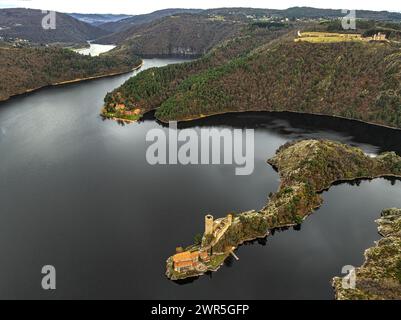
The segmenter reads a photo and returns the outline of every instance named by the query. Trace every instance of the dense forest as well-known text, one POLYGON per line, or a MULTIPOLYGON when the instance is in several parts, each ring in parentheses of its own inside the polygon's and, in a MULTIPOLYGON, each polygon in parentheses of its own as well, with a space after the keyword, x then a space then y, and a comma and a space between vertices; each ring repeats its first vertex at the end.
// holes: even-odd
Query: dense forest
POLYGON ((177 88, 183 81, 191 76, 207 70, 213 68, 223 65, 231 60, 245 56, 254 50, 268 45, 283 36, 294 33, 286 28, 279 30, 272 31, 264 28, 249 28, 248 30, 244 30, 242 35, 223 42, 199 59, 184 63, 169 65, 162 68, 151 68, 130 79, 123 85, 107 95, 105 99, 106 106, 111 113, 117 104, 125 104, 128 108, 133 109, 138 107, 146 111, 159 107, 165 100, 176 92, 177 88))
MULTIPOLYGON (((139 108, 144 112, 157 108, 156 117, 163 121, 174 120, 186 120, 224 112, 253 111, 288 111, 325 114, 346 117, 401 128, 401 52, 398 44, 391 42, 373 42, 306 43, 296 42, 288 35, 261 45, 254 49, 214 65, 208 63, 209 56, 188 64, 145 71, 108 95, 105 100, 107 106, 111 108, 118 103, 123 103, 129 108, 139 108), (205 64, 205 68, 195 68, 205 64)), ((217 51, 226 50, 224 46, 217 51)))
POLYGON ((134 53, 143 57, 166 56, 199 56, 204 54, 222 41, 240 35, 240 31, 244 23, 233 21, 227 21, 196 14, 181 14, 178 15, 166 17, 144 25, 135 25, 128 29, 97 40, 98 43, 107 44, 112 43, 121 45, 123 48, 127 48, 134 53))
POLYGON ((108 55, 104 55, 97 57, 91 57, 78 54, 70 50, 58 48, 0 48, 0 101, 8 99, 11 96, 19 94, 42 87, 62 82, 93 77, 105 76, 110 74, 128 72, 141 63, 141 59, 135 56, 118 55, 114 56, 108 55))
MULTIPOLYGON (((201 17, 211 18, 212 17, 227 21, 235 21, 244 23, 248 23, 256 20, 270 18, 279 20, 289 18, 290 20, 301 19, 305 20, 310 19, 334 19, 344 17, 342 10, 328 9, 322 9, 307 7, 293 7, 284 10, 274 9, 248 8, 220 8, 203 10, 199 9, 166 9, 157 11, 147 14, 138 15, 124 19, 115 22, 111 22, 100 25, 102 29, 115 33, 125 31, 135 26, 150 23, 165 17, 187 13, 191 13, 201 17)), ((401 21, 401 13, 394 12, 358 10, 358 19, 372 19, 378 21, 401 21)))

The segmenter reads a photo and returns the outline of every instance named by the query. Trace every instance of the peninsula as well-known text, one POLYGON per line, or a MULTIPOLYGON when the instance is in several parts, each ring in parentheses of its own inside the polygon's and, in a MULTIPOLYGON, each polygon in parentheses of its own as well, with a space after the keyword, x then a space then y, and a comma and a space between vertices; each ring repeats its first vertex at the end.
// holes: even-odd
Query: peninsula
POLYGON ((238 214, 230 214, 226 217, 214 220, 211 214, 205 217, 205 231, 202 239, 197 239, 197 243, 184 249, 179 248, 174 256, 168 257, 166 276, 172 280, 178 280, 201 275, 209 271, 217 271, 229 255, 240 245, 247 241, 265 237, 269 234, 269 230, 299 225, 317 208, 321 206, 323 200, 320 193, 336 182, 392 176, 401 178, 401 157, 392 152, 383 153, 375 157, 368 156, 361 149, 329 140, 302 140, 285 144, 277 150, 276 155, 267 162, 278 170, 281 181, 279 189, 275 194, 271 194, 267 205, 258 211, 251 211, 238 214))

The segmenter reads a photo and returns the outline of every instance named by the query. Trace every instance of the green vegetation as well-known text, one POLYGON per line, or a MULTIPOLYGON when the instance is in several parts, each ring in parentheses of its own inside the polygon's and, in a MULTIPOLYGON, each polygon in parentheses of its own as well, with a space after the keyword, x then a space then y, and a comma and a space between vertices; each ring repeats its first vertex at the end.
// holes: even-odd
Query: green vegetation
POLYGON ((203 235, 198 233, 198 235, 197 233, 194 237, 194 245, 201 245, 203 237, 203 235))
POLYGON ((365 252, 366 261, 362 267, 356 269, 356 285, 354 289, 350 288, 343 288, 341 278, 334 278, 333 283, 336 293, 336 298, 342 300, 354 300, 358 299, 367 300, 392 300, 401 298, 401 209, 387 209, 382 212, 382 216, 377 222, 379 226, 379 231, 384 238, 378 241, 376 246, 369 249, 365 252))
POLYGON ((122 112, 110 112, 104 111, 100 114, 105 118, 110 119, 123 120, 121 121, 127 120, 125 121, 133 122, 137 121, 141 119, 141 117, 140 115, 132 114, 126 114, 122 112))
POLYGON ((213 255, 208 265, 208 266, 211 270, 215 270, 221 266, 223 262, 227 259, 228 255, 229 254, 221 254, 219 255, 213 255))
POLYGON ((313 25, 313 27, 308 28, 308 31, 333 32, 353 34, 352 33, 362 34, 363 37, 370 37, 380 32, 381 33, 386 34, 387 39, 398 41, 401 40, 401 24, 397 22, 382 21, 357 19, 356 24, 356 30, 351 29, 349 30, 344 30, 342 26, 341 20, 331 20, 322 22, 318 24, 313 25))
POLYGON ((116 55, 102 55, 98 57, 92 57, 81 55, 70 50, 58 48, 52 48, 0 48, 0 91, 0 101, 8 99, 11 96, 23 93, 46 86, 60 83, 89 78, 105 76, 119 73, 128 72, 141 63, 141 59, 135 56, 130 57, 122 54, 116 55))
MULTIPOLYGON (((287 30, 272 31, 263 29, 252 30, 246 28, 243 35, 223 42, 213 49, 200 59, 185 63, 169 65, 162 68, 152 68, 144 71, 125 82, 122 86, 107 94, 105 98, 105 107, 110 112, 114 112, 116 105, 123 104, 129 109, 141 109, 143 113, 157 108, 164 103, 166 103, 166 111, 159 111, 169 114, 169 109, 174 107, 171 101, 167 102, 166 100, 175 94, 180 87, 181 82, 183 87, 187 89, 197 82, 208 80, 208 77, 216 78, 222 75, 220 71, 214 71, 214 68, 227 64, 230 60, 243 57, 259 47, 266 45, 289 31, 287 30), (206 75, 202 75, 201 72, 206 72, 206 75), (195 79, 190 79, 192 75, 195 79)), ((228 103, 227 99, 214 89, 213 91, 213 99, 210 99, 210 104, 216 99, 222 102, 228 103)), ((118 50, 125 52, 125 49, 118 50)))
MULTIPOLYGON (((276 193, 271 195, 269 201, 265 207, 258 211, 243 212, 235 216, 232 224, 218 242, 213 247, 213 252, 227 253, 228 249, 235 248, 247 241, 265 237, 271 229, 295 226, 302 223, 312 212, 322 204, 323 200, 320 193, 328 188, 335 182, 360 179, 371 179, 384 176, 394 176, 401 177, 401 157, 392 152, 383 153, 374 158, 367 156, 361 149, 336 142, 327 140, 302 140, 285 144, 278 149, 275 156, 267 162, 277 169, 281 180, 280 188, 276 193)), ((396 232, 399 237, 401 230, 401 212, 400 219, 393 220, 395 214, 392 210, 383 212, 383 219, 392 223, 381 223, 380 231, 385 237, 396 232)), ((399 271, 398 264, 394 263, 395 267, 391 269, 392 277, 398 277, 399 271)), ((207 248, 213 239, 203 240, 201 247, 207 248)), ((386 251, 388 256, 393 254, 388 247, 383 247, 386 251)), ((194 274, 185 274, 180 277, 190 277, 194 274)), ((401 242, 399 238, 398 250, 401 250, 401 242)))
POLYGON ((219 113, 245 111, 287 111, 322 114, 349 118, 394 127, 401 127, 401 55, 399 46, 394 43, 371 43, 362 40, 355 35, 349 35, 351 41, 343 41, 335 36, 325 38, 335 40, 324 44, 317 38, 319 43, 295 42, 291 32, 285 29, 274 32, 261 28, 255 30, 248 29, 249 35, 229 41, 214 50, 203 58, 186 64, 148 70, 133 78, 105 98, 106 105, 114 106, 120 103, 126 104, 129 109, 139 107, 144 112, 157 108, 156 116, 160 121, 181 120, 188 120, 219 113))
POLYGON ((223 41, 239 35, 244 25, 242 22, 230 21, 205 15, 181 13, 171 16, 165 17, 141 26, 131 26, 127 29, 110 35, 100 39, 97 42, 108 44, 113 43, 120 45, 124 49, 130 50, 134 54, 144 57, 167 56, 181 56, 196 57, 204 54, 223 41))
POLYGON ((401 285, 401 258, 396 262, 395 269, 395 275, 401 285))

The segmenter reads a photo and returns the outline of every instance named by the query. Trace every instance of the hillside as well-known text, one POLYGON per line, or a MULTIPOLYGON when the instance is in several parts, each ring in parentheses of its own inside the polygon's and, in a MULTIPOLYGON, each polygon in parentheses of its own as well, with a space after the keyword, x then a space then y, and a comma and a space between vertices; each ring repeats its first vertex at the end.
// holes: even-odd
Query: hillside
POLYGON ((128 72, 141 63, 141 60, 137 57, 115 56, 106 56, 94 57, 84 56, 65 49, 57 48, 0 48, 0 101, 8 99, 11 96, 23 93, 46 86, 54 84, 93 77, 99 77, 117 73, 128 72))
MULTIPOLYGON (((157 92, 149 95, 149 89, 160 86, 165 80, 163 74, 168 69, 152 71, 142 74, 117 90, 122 93, 128 108, 140 108, 145 112, 153 108, 158 108, 156 115, 161 121, 176 120, 186 120, 219 113, 245 111, 290 111, 340 116, 395 127, 401 127, 401 53, 399 47, 390 43, 349 42, 327 43, 318 43, 296 42, 288 39, 276 42, 273 46, 261 47, 246 56, 231 60, 223 65, 189 76, 177 86, 158 104, 154 104, 154 96, 159 96, 157 92)), ((112 104, 121 98, 110 94, 105 101, 112 104)))
POLYGON ((131 27, 149 23, 162 18, 178 14, 189 13, 198 13, 202 11, 198 9, 162 9, 164 10, 159 10, 148 14, 144 14, 132 16, 118 21, 110 22, 100 25, 100 28, 114 33, 123 31, 131 28, 131 27))
POLYGON ((108 23, 114 23, 118 21, 132 17, 131 15, 119 14, 90 14, 74 13, 70 13, 69 15, 76 19, 81 21, 95 26, 99 26, 108 23))
POLYGON ((145 25, 135 26, 125 31, 108 36, 98 40, 99 43, 114 43, 119 44, 124 48, 128 48, 135 54, 146 57, 149 56, 163 56, 167 55, 186 56, 198 56, 204 54, 213 47, 222 41, 239 34, 243 24, 238 22, 214 20, 206 16, 187 14, 166 17, 145 25))
MULTIPOLYGON (((305 7, 295 7, 283 10, 248 8, 222 8, 203 10, 166 9, 146 15, 136 16, 113 23, 104 24, 99 27, 114 33, 96 40, 100 44, 117 44, 130 49, 133 53, 144 56, 187 55, 194 56, 203 54, 222 40, 238 35, 242 27, 249 24, 288 23, 292 24, 296 23, 311 24, 321 29, 333 27, 324 23, 332 24, 336 28, 342 27, 339 18, 345 15, 341 10, 320 9, 305 7), (320 21, 322 26, 315 22, 320 21)), ((366 19, 373 19, 378 22, 391 24, 392 20, 396 22, 385 30, 387 34, 393 33, 397 34, 401 13, 366 11, 360 10, 358 14, 358 26, 363 25, 363 31, 374 32, 375 24, 370 25, 366 28, 366 19)))
MULTIPOLYGON (((171 96, 176 92, 182 82, 192 76, 218 66, 223 65, 231 60, 245 56, 260 46, 269 45, 275 42, 279 38, 296 32, 290 28, 285 28, 274 30, 263 28, 251 29, 243 30, 242 35, 223 42, 211 50, 206 55, 199 59, 184 63, 169 65, 162 68, 152 68, 141 73, 137 76, 130 79, 120 87, 116 89, 105 97, 105 108, 106 114, 112 117, 116 116, 116 106, 124 104, 127 110, 140 108, 143 113, 158 107, 171 96)), ((119 114, 118 117, 123 117, 123 114, 119 114)))
MULTIPOLYGON (((224 16, 227 18, 231 16, 232 18, 248 20, 250 19, 273 18, 306 19, 317 19, 321 18, 326 19, 340 18, 346 16, 340 9, 324 9, 309 7, 292 7, 290 8, 281 10, 277 9, 242 8, 223 8, 211 9, 203 11, 202 14, 211 15, 219 15, 224 16)), ((397 12, 360 10, 357 10, 357 19, 369 19, 387 21, 401 21, 401 13, 397 12)))
POLYGON ((0 9, 0 36, 6 39, 10 39, 18 38, 28 40, 35 43, 83 43, 89 40, 96 39, 109 33, 106 31, 75 19, 67 14, 61 13, 56 13, 56 29, 52 29, 46 30, 42 28, 42 20, 46 15, 40 10, 25 9, 19 8, 17 9, 0 9))

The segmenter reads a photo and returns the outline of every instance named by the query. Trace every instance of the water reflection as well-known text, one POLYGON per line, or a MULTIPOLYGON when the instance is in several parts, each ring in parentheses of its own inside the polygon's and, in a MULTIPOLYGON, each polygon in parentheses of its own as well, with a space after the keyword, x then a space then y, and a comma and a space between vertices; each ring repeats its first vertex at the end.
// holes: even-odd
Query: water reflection
MULTIPOLYGON (((269 192, 277 192, 279 176, 266 162, 283 143, 299 138, 329 138, 359 146, 370 153, 394 150, 401 153, 400 132, 333 118, 292 114, 247 113, 217 116, 181 124, 179 128, 255 128, 255 172, 250 176, 235 176, 232 166, 150 166, 145 159, 147 144, 144 137, 151 128, 164 128, 148 113, 141 122, 123 126, 113 121, 104 121, 98 116, 105 95, 131 76, 125 75, 62 87, 46 89, 8 101, 0 105, 0 298, 156 299, 333 299, 330 278, 340 274, 342 266, 351 264, 357 266, 363 262, 363 252, 379 238, 375 221, 384 207, 401 207, 401 182, 392 178, 353 182, 334 186, 323 194, 324 205, 306 220, 301 229, 275 230, 272 236, 238 248, 239 261, 229 261, 220 271, 180 285, 165 278, 165 261, 177 246, 190 244, 195 234, 202 232, 205 212, 220 216, 232 211, 240 212, 264 207, 269 192), (50 263, 57 267, 59 289, 50 295, 39 287, 41 266, 50 263)), ((145 61, 145 68, 176 62, 155 60, 145 61)))

